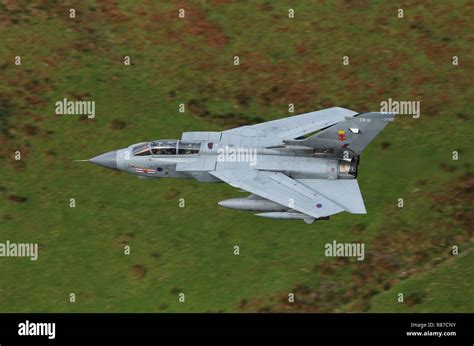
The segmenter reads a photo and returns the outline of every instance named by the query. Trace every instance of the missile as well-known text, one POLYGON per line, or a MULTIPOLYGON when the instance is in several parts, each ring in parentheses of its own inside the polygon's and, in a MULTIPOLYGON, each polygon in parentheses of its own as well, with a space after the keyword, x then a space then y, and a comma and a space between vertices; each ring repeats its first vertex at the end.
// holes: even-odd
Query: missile
POLYGON ((219 205, 226 208, 241 210, 250 211, 268 211, 266 212, 274 211, 278 212, 279 211, 285 211, 289 208, 279 204, 265 199, 245 198, 235 198, 233 199, 224 200, 217 203, 219 205))
POLYGON ((262 213, 256 214, 254 215, 267 218, 278 219, 290 219, 294 220, 296 219, 303 220, 308 224, 310 224, 314 222, 315 218, 312 217, 301 213, 293 212, 268 212, 266 213, 262 213))
POLYGON ((314 222, 316 220, 329 220, 329 217, 327 217, 315 218, 301 213, 295 212, 268 212, 264 213, 254 214, 257 216, 268 218, 279 219, 296 219, 303 220, 305 223, 310 224, 314 222))

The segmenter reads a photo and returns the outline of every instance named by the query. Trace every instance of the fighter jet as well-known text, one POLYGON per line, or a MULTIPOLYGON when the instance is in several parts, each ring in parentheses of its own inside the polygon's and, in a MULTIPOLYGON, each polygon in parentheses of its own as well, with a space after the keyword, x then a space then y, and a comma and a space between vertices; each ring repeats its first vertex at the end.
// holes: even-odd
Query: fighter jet
POLYGON ((344 108, 335 107, 253 125, 244 126, 220 132, 184 132, 180 140, 157 140, 139 143, 86 160, 99 166, 128 172, 142 178, 193 178, 199 182, 215 183, 224 182, 251 194, 245 198, 236 198, 220 201, 219 205, 226 208, 256 212, 258 216, 276 219, 300 219, 309 224, 317 220, 327 220, 330 216, 344 211, 356 214, 367 214, 357 180, 358 168, 361 153, 382 129, 396 116, 392 113, 360 113, 344 108))

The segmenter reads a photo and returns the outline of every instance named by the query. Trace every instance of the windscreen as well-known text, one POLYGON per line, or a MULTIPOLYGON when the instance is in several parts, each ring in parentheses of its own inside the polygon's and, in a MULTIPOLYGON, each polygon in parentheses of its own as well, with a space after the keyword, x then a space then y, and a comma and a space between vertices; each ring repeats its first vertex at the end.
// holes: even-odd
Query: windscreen
POLYGON ((145 143, 145 144, 138 145, 132 148, 132 155, 137 156, 142 156, 151 155, 151 153, 149 147, 149 143, 145 143))

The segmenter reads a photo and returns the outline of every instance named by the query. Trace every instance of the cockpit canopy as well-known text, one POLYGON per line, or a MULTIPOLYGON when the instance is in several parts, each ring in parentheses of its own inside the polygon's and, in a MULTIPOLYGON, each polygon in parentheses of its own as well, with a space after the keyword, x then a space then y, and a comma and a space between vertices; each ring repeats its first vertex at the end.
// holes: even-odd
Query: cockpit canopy
POLYGON ((183 155, 198 154, 200 150, 201 145, 201 141, 190 141, 168 140, 157 140, 151 142, 140 144, 132 148, 132 154, 135 156, 163 155, 183 155))
POLYGON ((153 155, 176 155, 177 143, 179 141, 173 140, 164 140, 162 141, 154 141, 149 143, 150 148, 153 155))

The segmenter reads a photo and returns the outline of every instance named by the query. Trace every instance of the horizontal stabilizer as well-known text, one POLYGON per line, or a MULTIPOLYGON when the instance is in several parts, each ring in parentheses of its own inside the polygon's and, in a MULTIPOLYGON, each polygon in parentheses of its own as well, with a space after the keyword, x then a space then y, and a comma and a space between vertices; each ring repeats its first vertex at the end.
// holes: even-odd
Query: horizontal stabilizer
POLYGON ((367 213, 358 183, 356 179, 343 179, 333 180, 311 179, 297 179, 298 182, 310 188, 348 212, 356 214, 365 214, 367 213))

